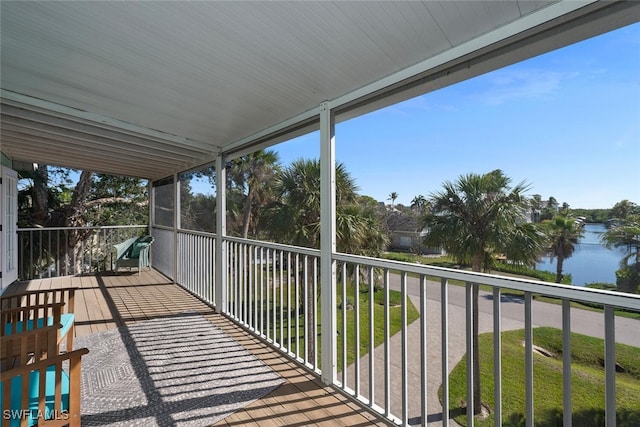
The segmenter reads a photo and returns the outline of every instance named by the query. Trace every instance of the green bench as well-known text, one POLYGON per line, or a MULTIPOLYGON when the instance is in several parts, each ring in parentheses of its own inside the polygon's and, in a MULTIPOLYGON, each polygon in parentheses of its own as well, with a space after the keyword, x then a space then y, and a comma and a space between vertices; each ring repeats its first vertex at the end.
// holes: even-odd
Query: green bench
POLYGON ((150 263, 149 252, 151 244, 154 242, 154 237, 146 235, 148 236, 131 238, 121 243, 114 245, 116 252, 115 273, 122 267, 127 267, 131 270, 131 267, 138 267, 138 274, 140 274, 142 267, 150 267, 150 263))

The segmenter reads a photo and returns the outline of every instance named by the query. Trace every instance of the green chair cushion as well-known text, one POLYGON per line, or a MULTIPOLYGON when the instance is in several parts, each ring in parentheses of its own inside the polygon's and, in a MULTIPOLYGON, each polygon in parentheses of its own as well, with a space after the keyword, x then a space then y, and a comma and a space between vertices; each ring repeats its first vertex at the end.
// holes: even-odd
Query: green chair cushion
MULTIPOLYGON (((62 326, 60 330, 60 335, 61 337, 66 335, 70 329, 74 322, 75 317, 73 313, 66 313, 61 315, 60 321, 62 326)), ((7 323, 5 326, 5 335, 11 335, 13 323, 7 323)), ((16 322, 16 332, 18 333, 23 331, 23 322, 16 322)), ((38 328, 44 327, 44 318, 39 318, 36 323, 38 328)), ((33 330, 33 320, 31 319, 27 321, 27 330, 33 330)), ((46 326, 50 326, 53 325, 53 316, 47 317, 47 322, 46 326)))
POLYGON ((140 251, 148 245, 147 243, 143 243, 137 242, 133 244, 131 249, 130 258, 139 258, 140 252, 140 251))

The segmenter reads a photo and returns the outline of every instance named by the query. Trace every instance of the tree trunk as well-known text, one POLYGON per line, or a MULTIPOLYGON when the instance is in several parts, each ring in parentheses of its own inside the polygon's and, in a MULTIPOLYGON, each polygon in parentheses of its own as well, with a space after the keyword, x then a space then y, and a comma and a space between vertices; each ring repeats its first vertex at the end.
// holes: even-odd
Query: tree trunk
POLYGON ((242 238, 248 238, 248 234, 250 223, 252 206, 253 202, 253 196, 254 192, 253 192, 251 187, 249 187, 246 200, 244 210, 243 221, 243 225, 242 238))
POLYGON ((46 226, 48 219, 48 165, 38 165, 35 176, 32 191, 32 219, 35 225, 46 226))
MULTIPOLYGON (((66 213, 64 223, 64 227, 80 227, 84 225, 82 215, 84 212, 84 204, 90 192, 93 178, 93 172, 83 171, 80 176, 73 193, 71 202, 66 213)), ((82 261, 83 257, 81 251, 81 242, 86 236, 86 232, 79 230, 70 230, 68 235, 67 248, 67 253, 70 263, 76 264, 71 267, 74 274, 82 273, 83 268, 82 261)))
POLYGON ((564 257, 559 255, 557 258, 556 281, 555 279, 556 284, 557 283, 561 283, 563 276, 562 272, 563 270, 564 257))

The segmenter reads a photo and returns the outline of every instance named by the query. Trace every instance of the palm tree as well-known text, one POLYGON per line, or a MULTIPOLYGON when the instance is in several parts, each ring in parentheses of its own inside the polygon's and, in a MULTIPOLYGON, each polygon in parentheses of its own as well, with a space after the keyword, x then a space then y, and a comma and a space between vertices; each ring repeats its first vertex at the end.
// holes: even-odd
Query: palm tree
POLYGON ((551 196, 545 204, 544 208, 542 209, 541 220, 548 220, 552 219, 557 214, 558 210, 558 203, 555 197, 551 196))
MULTIPOLYGON (((279 241, 295 245, 315 248, 319 248, 320 226, 320 164, 318 160, 309 160, 301 159, 294 162, 276 175, 274 188, 277 201, 271 204, 265 217, 267 233, 279 241)), ((336 169, 336 186, 337 224, 339 224, 340 211, 342 207, 355 204, 357 199, 357 187, 353 179, 346 170, 343 164, 337 164, 336 169)))
POLYGON ((428 205, 427 200, 424 195, 417 195, 412 199, 410 207, 413 209, 417 210, 419 212, 423 212, 423 211, 427 206, 428 205))
POLYGON ((556 215, 554 219, 550 220, 544 220, 543 225, 547 231, 548 236, 550 240, 550 252, 553 257, 557 257, 556 276, 556 283, 561 283, 564 274, 562 274, 564 261, 572 256, 579 240, 583 234, 582 226, 578 224, 574 218, 568 216, 556 215))
POLYGON ((392 206, 394 205, 395 201, 398 197, 399 196, 397 192, 391 192, 388 199, 386 200, 391 200, 392 204, 392 206))
POLYGON ((610 217, 617 219, 626 219, 628 216, 633 214, 640 215, 640 207, 635 203, 625 199, 615 204, 611 210, 610 217))
POLYGON ((266 184, 271 182, 278 169, 278 154, 270 150, 260 150, 234 160, 231 168, 230 175, 240 189, 246 192, 244 203, 242 226, 242 237, 247 239, 252 218, 252 213, 256 205, 268 203, 268 198, 271 193, 271 187, 266 184))
POLYGON ((640 284, 640 215, 635 215, 631 214, 619 225, 613 226, 601 235, 601 240, 606 247, 611 248, 619 248, 624 250, 625 254, 620 263, 620 269, 616 273, 618 290, 625 292, 636 293, 640 284))
MULTIPOLYGON (((318 248, 320 243, 320 160, 311 160, 299 159, 278 173, 275 178, 275 191, 277 198, 268 209, 265 215, 267 233, 275 240, 289 244, 314 248, 318 248)), ((339 251, 365 255, 378 255, 385 246, 387 241, 375 216, 358 204, 357 187, 354 180, 346 170, 343 164, 337 164, 336 169, 336 233, 337 247, 339 251)), ((313 321, 315 308, 313 301, 312 283, 309 284, 306 319, 308 343, 307 352, 309 358, 313 358, 316 338, 313 333, 313 321)), ((306 283, 303 277, 302 284, 306 283)))
MULTIPOLYGON (((529 203, 523 193, 529 189, 524 182, 510 188, 510 180, 500 169, 483 175, 473 173, 461 176, 454 182, 444 182, 442 191, 430 194, 431 211, 425 218, 423 224, 427 232, 423 242, 427 246, 441 247, 461 263, 470 264, 474 272, 490 271, 496 255, 504 253, 510 261, 529 264, 534 261, 544 248, 544 235, 538 231, 534 224, 526 223, 524 219, 529 209, 529 203)), ((472 284, 473 298, 473 369, 476 374, 473 376, 474 414, 481 413, 478 336, 478 304, 479 288, 477 284, 472 284)))
POLYGON ((531 202, 531 217, 532 221, 537 223, 540 222, 541 218, 540 219, 543 202, 542 204, 542 202, 541 195, 537 194, 534 194, 531 199, 530 204, 531 202))

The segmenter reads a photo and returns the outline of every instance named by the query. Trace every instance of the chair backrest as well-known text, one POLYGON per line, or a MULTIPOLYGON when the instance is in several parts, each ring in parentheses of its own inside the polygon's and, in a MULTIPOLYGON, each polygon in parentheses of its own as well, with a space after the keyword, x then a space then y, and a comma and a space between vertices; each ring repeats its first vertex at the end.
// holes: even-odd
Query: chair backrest
MULTIPOLYGON (((15 294, 6 295, 0 296, 0 307, 3 313, 7 310, 22 308, 45 306, 51 306, 57 304, 63 304, 61 312, 65 327, 59 336, 59 339, 66 335, 66 346, 67 350, 73 349, 73 343, 75 331, 75 317, 74 313, 75 307, 75 294, 76 288, 70 287, 64 288, 27 291, 15 294)), ((3 324, 1 333, 4 335, 5 325, 3 324)), ((56 318, 54 323, 60 323, 60 318, 56 318)), ((52 324, 49 321, 42 325, 52 324)))
POLYGON ((57 302, 53 303, 48 303, 37 305, 32 305, 14 308, 3 309, 0 315, 0 336, 14 335, 21 332, 53 325, 59 325, 61 322, 61 316, 65 303, 63 302, 57 302))
POLYGON ((65 303, 65 309, 62 313, 74 313, 75 305, 75 288, 69 287, 65 288, 27 291, 17 294, 0 296, 0 306, 1 310, 23 307, 48 304, 61 302, 65 303))
POLYGON ((58 334, 61 326, 60 323, 43 327, 12 334, 6 335, 0 337, 0 363, 2 372, 49 357, 58 355, 58 334))
POLYGON ((142 255, 146 248, 148 252, 148 247, 154 242, 154 238, 148 235, 139 238, 133 243, 131 247, 130 258, 138 258, 142 256, 146 256, 147 255, 142 255))
POLYGON ((128 239, 118 244, 113 245, 116 250, 116 259, 119 259, 124 257, 128 257, 131 251, 133 244, 138 240, 137 236, 132 238, 128 239))
POLYGON ((149 245, 153 243, 155 239, 154 238, 154 237, 149 235, 145 235, 145 236, 139 238, 137 242, 140 243, 145 243, 149 245))

